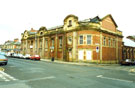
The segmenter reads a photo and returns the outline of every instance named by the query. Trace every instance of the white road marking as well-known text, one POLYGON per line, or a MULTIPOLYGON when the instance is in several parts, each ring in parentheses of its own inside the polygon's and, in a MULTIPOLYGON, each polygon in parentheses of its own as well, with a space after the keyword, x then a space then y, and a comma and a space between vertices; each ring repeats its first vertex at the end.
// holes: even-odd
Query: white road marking
POLYGON ((13 81, 17 80, 19 80, 15 78, 2 71, 0 71, 0 78, 1 78, 6 81, 15 80, 13 81))
POLYGON ((95 77, 106 79, 114 80, 127 82, 132 82, 134 81, 120 79, 115 78, 105 77, 103 75, 99 75, 95 77))
POLYGON ((0 74, 0 78, 1 78, 6 81, 11 81, 7 79, 1 74, 0 74))
POLYGON ((21 81, 23 82, 27 82, 32 81, 42 80, 49 79, 53 79, 57 77, 51 76, 48 77, 38 78, 26 80, 21 81))

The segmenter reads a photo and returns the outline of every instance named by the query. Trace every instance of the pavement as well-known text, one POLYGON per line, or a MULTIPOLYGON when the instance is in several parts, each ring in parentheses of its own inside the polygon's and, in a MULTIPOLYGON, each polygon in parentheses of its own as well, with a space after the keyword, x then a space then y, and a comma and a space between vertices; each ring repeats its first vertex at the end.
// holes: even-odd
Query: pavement
MULTIPOLYGON (((54 60, 53 62, 57 63, 68 64, 76 65, 87 66, 96 66, 94 65, 99 66, 119 66, 119 64, 100 64, 92 63, 78 62, 67 62, 58 60, 54 60)), ((41 59, 41 61, 43 61, 52 62, 51 59, 41 59)))

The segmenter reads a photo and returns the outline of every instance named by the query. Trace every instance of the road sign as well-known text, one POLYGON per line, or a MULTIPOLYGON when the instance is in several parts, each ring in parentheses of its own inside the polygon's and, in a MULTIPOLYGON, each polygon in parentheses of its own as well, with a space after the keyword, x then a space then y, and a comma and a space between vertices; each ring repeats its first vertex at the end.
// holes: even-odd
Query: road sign
POLYGON ((33 48, 32 44, 31 46, 30 44, 30 48, 33 48))
POLYGON ((97 54, 99 51, 99 47, 97 45, 96 50, 97 54))

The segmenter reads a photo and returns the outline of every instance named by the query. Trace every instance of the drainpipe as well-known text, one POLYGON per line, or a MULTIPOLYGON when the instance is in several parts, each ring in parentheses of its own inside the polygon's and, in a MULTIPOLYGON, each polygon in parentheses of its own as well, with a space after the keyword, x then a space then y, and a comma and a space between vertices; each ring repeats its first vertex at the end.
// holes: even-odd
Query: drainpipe
POLYGON ((58 29, 56 29, 56 43, 55 47, 56 45, 55 49, 56 53, 55 54, 55 58, 57 59, 58 52, 56 51, 58 50, 57 47, 58 43, 57 45, 58 41, 58 29))

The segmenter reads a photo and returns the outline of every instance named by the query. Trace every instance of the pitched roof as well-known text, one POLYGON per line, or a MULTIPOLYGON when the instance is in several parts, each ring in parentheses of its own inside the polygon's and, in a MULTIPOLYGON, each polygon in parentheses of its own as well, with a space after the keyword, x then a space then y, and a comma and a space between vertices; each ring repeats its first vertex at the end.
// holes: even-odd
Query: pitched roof
POLYGON ((135 41, 135 35, 131 35, 133 36, 127 36, 127 38, 132 40, 135 41))
POLYGON ((62 25, 58 25, 60 26, 57 26, 53 27, 47 29, 50 30, 61 28, 64 26, 62 25))
POLYGON ((109 14, 107 15, 100 20, 103 20, 108 17, 110 17, 114 23, 116 27, 118 27, 111 14, 109 14))
POLYGON ((15 41, 11 41, 9 40, 4 43, 7 45, 15 43, 13 42, 15 41))
POLYGON ((90 22, 90 19, 86 19, 79 21, 79 23, 85 23, 90 22))
POLYGON ((14 42, 15 45, 20 45, 22 43, 18 42, 14 42))
POLYGON ((30 32, 37 32, 39 30, 36 30, 32 28, 31 28, 30 32))
POLYGON ((95 17, 91 19, 90 18, 90 22, 95 23, 97 23, 101 21, 101 19, 97 16, 95 17))
POLYGON ((28 31, 28 34, 32 35, 30 34, 36 34, 38 30, 36 30, 32 28, 30 28, 32 29, 28 31))
POLYGON ((36 32, 32 32, 28 31, 28 34, 32 35, 30 34, 36 34, 36 32))
POLYGON ((135 42, 129 39, 125 38, 123 38, 124 45, 127 46, 135 47, 135 42))

